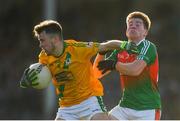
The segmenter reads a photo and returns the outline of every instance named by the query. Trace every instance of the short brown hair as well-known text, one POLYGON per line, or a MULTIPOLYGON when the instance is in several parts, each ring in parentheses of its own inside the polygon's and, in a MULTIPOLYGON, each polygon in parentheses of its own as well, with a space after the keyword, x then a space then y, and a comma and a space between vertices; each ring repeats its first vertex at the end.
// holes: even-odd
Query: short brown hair
POLYGON ((127 16, 126 20, 126 24, 129 20, 129 19, 134 18, 139 18, 143 20, 145 28, 148 30, 149 30, 151 26, 151 22, 149 17, 144 13, 142 12, 136 11, 131 13, 127 16))
POLYGON ((59 34, 59 35, 62 39, 62 28, 60 24, 56 21, 52 20, 46 20, 39 23, 39 24, 35 26, 33 32, 35 37, 38 37, 40 33, 44 31, 49 34, 59 34))

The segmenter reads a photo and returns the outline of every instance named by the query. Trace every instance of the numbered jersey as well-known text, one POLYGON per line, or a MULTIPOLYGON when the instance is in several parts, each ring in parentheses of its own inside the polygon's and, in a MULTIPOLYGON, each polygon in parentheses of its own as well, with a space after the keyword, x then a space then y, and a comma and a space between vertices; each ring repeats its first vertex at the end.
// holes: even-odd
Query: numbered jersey
POLYGON ((51 71, 51 72, 53 76, 53 83, 56 89, 57 95, 59 98, 59 103, 61 107, 66 106, 70 106, 81 103, 83 101, 91 96, 102 96, 103 94, 103 89, 102 85, 99 80, 96 79, 93 72, 92 65, 90 59, 97 53, 98 49, 99 43, 87 42, 77 42, 74 40, 68 40, 64 41, 64 50, 63 54, 59 57, 49 56, 43 51, 42 50, 39 56, 39 62, 47 65, 51 71))

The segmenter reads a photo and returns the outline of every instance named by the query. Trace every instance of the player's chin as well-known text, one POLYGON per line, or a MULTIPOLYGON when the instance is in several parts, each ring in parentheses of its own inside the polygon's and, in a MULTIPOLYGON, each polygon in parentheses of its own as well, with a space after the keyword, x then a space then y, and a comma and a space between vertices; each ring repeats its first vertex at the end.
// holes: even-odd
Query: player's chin
POLYGON ((129 32, 128 37, 130 40, 134 40, 134 39, 138 38, 138 37, 137 33, 130 33, 129 32))
POLYGON ((136 36, 138 34, 136 30, 129 30, 128 33, 129 36, 136 36))

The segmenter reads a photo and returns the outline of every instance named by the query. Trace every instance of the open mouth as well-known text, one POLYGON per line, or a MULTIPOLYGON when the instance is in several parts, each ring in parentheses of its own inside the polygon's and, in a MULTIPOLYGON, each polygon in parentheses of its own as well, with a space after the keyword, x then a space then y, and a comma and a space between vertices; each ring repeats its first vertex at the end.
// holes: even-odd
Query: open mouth
POLYGON ((129 32, 135 33, 137 31, 134 29, 130 29, 129 32))

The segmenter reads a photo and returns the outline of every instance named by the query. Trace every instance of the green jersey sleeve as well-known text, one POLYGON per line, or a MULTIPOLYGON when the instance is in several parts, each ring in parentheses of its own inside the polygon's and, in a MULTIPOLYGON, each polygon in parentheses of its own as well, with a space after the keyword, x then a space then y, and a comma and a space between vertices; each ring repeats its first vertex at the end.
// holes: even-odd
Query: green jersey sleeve
POLYGON ((144 43, 143 41, 143 46, 141 48, 140 53, 137 58, 137 59, 142 60, 144 60, 148 65, 152 64, 155 60, 157 55, 157 50, 155 45, 149 41, 145 41, 144 43))

